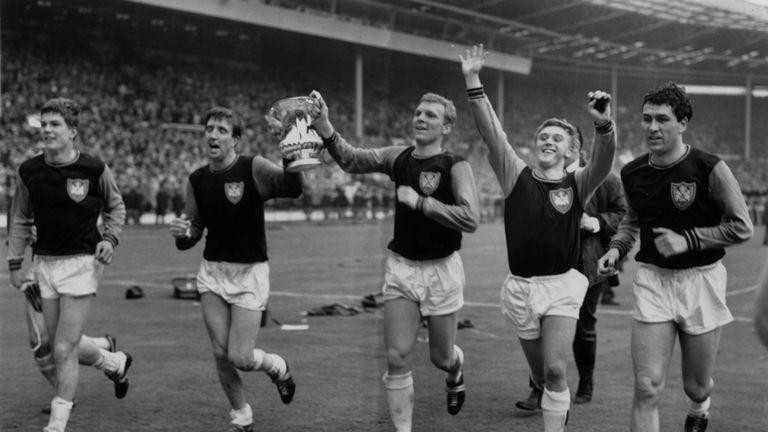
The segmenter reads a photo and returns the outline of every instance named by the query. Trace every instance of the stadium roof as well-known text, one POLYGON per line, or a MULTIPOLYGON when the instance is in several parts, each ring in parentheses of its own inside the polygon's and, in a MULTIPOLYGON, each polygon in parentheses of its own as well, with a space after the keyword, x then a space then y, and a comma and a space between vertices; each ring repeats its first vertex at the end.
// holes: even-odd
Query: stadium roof
MULTIPOLYGON (((482 42, 492 51, 533 59, 534 67, 571 70, 576 66, 583 71, 601 73, 614 69, 625 75, 656 73, 678 74, 733 82, 751 75, 754 83, 768 84, 768 6, 752 3, 764 0, 575 0, 229 0, 189 0, 191 4, 215 5, 219 8, 267 5, 316 16, 368 26, 371 30, 382 29, 457 45, 470 45, 482 42)), ((149 34, 162 30, 164 35, 194 32, 201 22, 191 15, 157 8, 149 8, 126 1, 74 0, 3 0, 3 28, 18 15, 14 28, 48 28, 51 22, 65 23, 75 15, 90 15, 103 31, 149 34)), ((248 38, 250 33, 245 23, 214 31, 216 37, 248 38)), ((162 6, 166 0, 132 0, 162 6)), ((95 26, 86 25, 73 26, 94 31, 95 26)), ((200 18, 217 19, 215 12, 200 18)))
POLYGON ((360 20, 374 26, 383 26, 465 45, 483 42, 493 50, 530 57, 539 62, 600 68, 618 68, 626 72, 635 72, 667 70, 688 75, 733 76, 768 76, 768 7, 754 2, 759 0, 601 0, 420 0, 274 0, 270 4, 301 9, 310 13, 327 13, 360 20))

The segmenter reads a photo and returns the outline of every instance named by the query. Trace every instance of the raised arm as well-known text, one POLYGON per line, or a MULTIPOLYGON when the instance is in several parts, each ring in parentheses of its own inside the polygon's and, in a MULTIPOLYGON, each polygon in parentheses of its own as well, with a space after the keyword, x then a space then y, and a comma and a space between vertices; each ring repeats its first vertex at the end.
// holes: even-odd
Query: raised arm
POLYGON ((465 56, 460 56, 464 76, 469 99, 470 108, 479 132, 488 149, 488 158, 491 166, 500 184, 502 192, 505 197, 511 192, 521 171, 526 167, 523 160, 519 158, 510 144, 498 118, 490 102, 485 94, 479 75, 488 54, 481 44, 468 49, 465 56))
MULTIPOLYGON (((303 190, 303 183, 304 181, 302 173, 291 173, 268 160, 260 156, 253 157, 252 168, 252 175, 254 182, 262 200, 281 197, 292 198, 296 198, 300 196, 303 190)), ((283 166, 286 167, 290 161, 283 160, 283 166)))
POLYGON ((378 172, 386 174, 391 177, 393 165, 398 155, 408 148, 405 146, 391 146, 382 148, 370 149, 363 149, 355 148, 336 132, 334 131, 329 139, 323 138, 325 148, 331 156, 345 172, 352 173, 367 173, 378 172))
POLYGON ((589 102, 587 106, 588 111, 595 124, 595 134, 592 157, 584 169, 577 171, 575 175, 579 190, 581 202, 586 203, 595 191, 605 179, 613 168, 617 142, 615 127, 612 120, 610 101, 612 97, 608 94, 599 90, 589 93, 589 102), (603 105, 602 109, 595 109, 599 101, 603 105))
POLYGON ((393 164, 397 156, 408 147, 402 146, 396 146, 374 149, 359 149, 351 145, 342 137, 336 131, 329 119, 329 109, 321 94, 313 90, 309 96, 316 102, 316 111, 314 115, 313 125, 323 140, 324 147, 333 158, 345 172, 354 173, 363 173, 380 172, 391 176, 393 164))

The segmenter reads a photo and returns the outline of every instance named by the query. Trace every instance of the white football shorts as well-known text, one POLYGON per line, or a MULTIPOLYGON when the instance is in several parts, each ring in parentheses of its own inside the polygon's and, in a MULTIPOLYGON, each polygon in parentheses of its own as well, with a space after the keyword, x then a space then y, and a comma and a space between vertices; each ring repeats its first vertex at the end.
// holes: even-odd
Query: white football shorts
POLYGON ((261 311, 265 310, 269 294, 269 267, 268 262, 261 262, 250 264, 221 262, 202 260, 197 276, 197 289, 200 294, 210 292, 222 298, 228 303, 250 310, 261 311))
POLYGON ((537 276, 526 278, 508 274, 503 283, 500 292, 502 313, 513 325, 519 339, 531 340, 539 339, 541 331, 541 319, 545 316, 564 316, 578 319, 581 306, 588 288, 588 279, 581 273, 574 268, 563 274, 547 276, 537 276))
POLYGON ((407 259, 389 250, 385 263, 384 282, 382 290, 384 301, 400 298, 404 298, 418 303, 422 316, 435 316, 451 314, 461 309, 464 304, 463 291, 466 282, 462 259, 457 251, 445 258, 432 260, 415 261, 407 259))
POLYGON ((86 254, 66 256, 47 256, 35 255, 32 266, 35 270, 35 276, 39 284, 42 298, 49 299, 54 299, 64 296, 76 297, 96 294, 99 280, 103 272, 104 265, 97 260, 94 255, 86 254))
POLYGON ((734 320, 726 304, 727 271, 722 263, 719 261, 710 265, 679 270, 667 269, 644 263, 638 268, 633 284, 634 300, 635 304, 633 314, 635 320, 646 323, 673 322, 685 333, 693 335, 707 333, 734 320))

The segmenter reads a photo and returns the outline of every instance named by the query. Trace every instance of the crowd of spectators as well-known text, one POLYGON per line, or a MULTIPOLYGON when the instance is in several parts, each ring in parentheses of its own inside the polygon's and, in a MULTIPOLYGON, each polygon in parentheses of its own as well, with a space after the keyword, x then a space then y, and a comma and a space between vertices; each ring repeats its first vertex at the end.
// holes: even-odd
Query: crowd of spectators
MULTIPOLYGON (((80 136, 83 150, 97 154, 111 166, 126 201, 131 223, 142 213, 156 214, 156 221, 162 223, 166 213, 179 213, 183 207, 187 175, 206 161, 199 121, 208 108, 217 104, 231 107, 243 115, 246 123, 241 153, 260 154, 278 163, 277 140, 268 133, 263 117, 273 103, 285 97, 307 94, 313 89, 320 89, 334 111, 338 129, 348 137, 354 134, 353 86, 348 81, 332 75, 313 75, 309 88, 299 74, 285 74, 280 65, 260 66, 177 56, 154 52, 139 53, 121 61, 86 51, 38 54, 40 49, 15 40, 2 45, 2 115, 0 119, 0 213, 6 210, 18 164, 38 151, 38 132, 33 126, 35 113, 46 100, 59 96, 76 99, 83 108, 80 136)), ((484 218, 499 217, 500 190, 488 164, 484 147, 472 124, 460 79, 425 89, 425 83, 399 82, 397 87, 372 84, 366 87, 362 138, 355 140, 356 145, 371 147, 409 142, 412 109, 420 94, 428 90, 442 93, 456 101, 460 120, 447 145, 471 161, 480 194, 484 218)), ((307 172, 307 191, 299 200, 278 200, 272 205, 327 209, 329 218, 361 213, 360 208, 374 209, 390 205, 394 194, 388 179, 372 176, 358 177, 344 173, 334 163, 307 172)), ((520 86, 510 90, 516 95, 506 100, 504 122, 512 144, 521 149, 524 156, 532 141, 533 128, 546 117, 563 116, 588 126, 581 102, 584 96, 558 89, 542 97, 543 89, 520 86)), ((763 149, 752 159, 728 161, 756 208, 762 208, 768 191, 768 150, 763 149)), ((738 130, 716 121, 698 118, 686 138, 708 150, 723 153, 739 153, 744 133, 718 134, 723 130, 738 130)), ((620 154, 639 155, 644 151, 639 125, 639 110, 621 105, 618 111, 620 154)), ((591 128, 584 126, 588 142, 591 128)))

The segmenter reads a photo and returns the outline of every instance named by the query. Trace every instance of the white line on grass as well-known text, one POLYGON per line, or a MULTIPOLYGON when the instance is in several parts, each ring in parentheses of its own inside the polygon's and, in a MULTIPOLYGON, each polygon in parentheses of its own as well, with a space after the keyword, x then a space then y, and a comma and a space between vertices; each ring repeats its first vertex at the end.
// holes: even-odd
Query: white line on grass
MULTIPOLYGON (((271 291, 269 296, 296 298, 305 298, 335 300, 358 300, 363 297, 359 295, 341 294, 316 294, 299 292, 271 291)), ((120 286, 129 287, 137 285, 143 287, 163 289, 173 289, 170 284, 131 281, 127 280, 108 280, 103 283, 120 286)), ((598 313, 604 315, 615 315, 628 316, 632 315, 633 311, 629 310, 598 308, 598 313)), ((490 308, 499 308, 499 303, 465 301, 465 306, 471 307, 490 308)), ((726 295, 730 296, 748 293, 756 290, 756 285, 731 291, 726 295)), ((753 319, 745 317, 734 317, 735 322, 746 322, 751 323, 753 319)))

